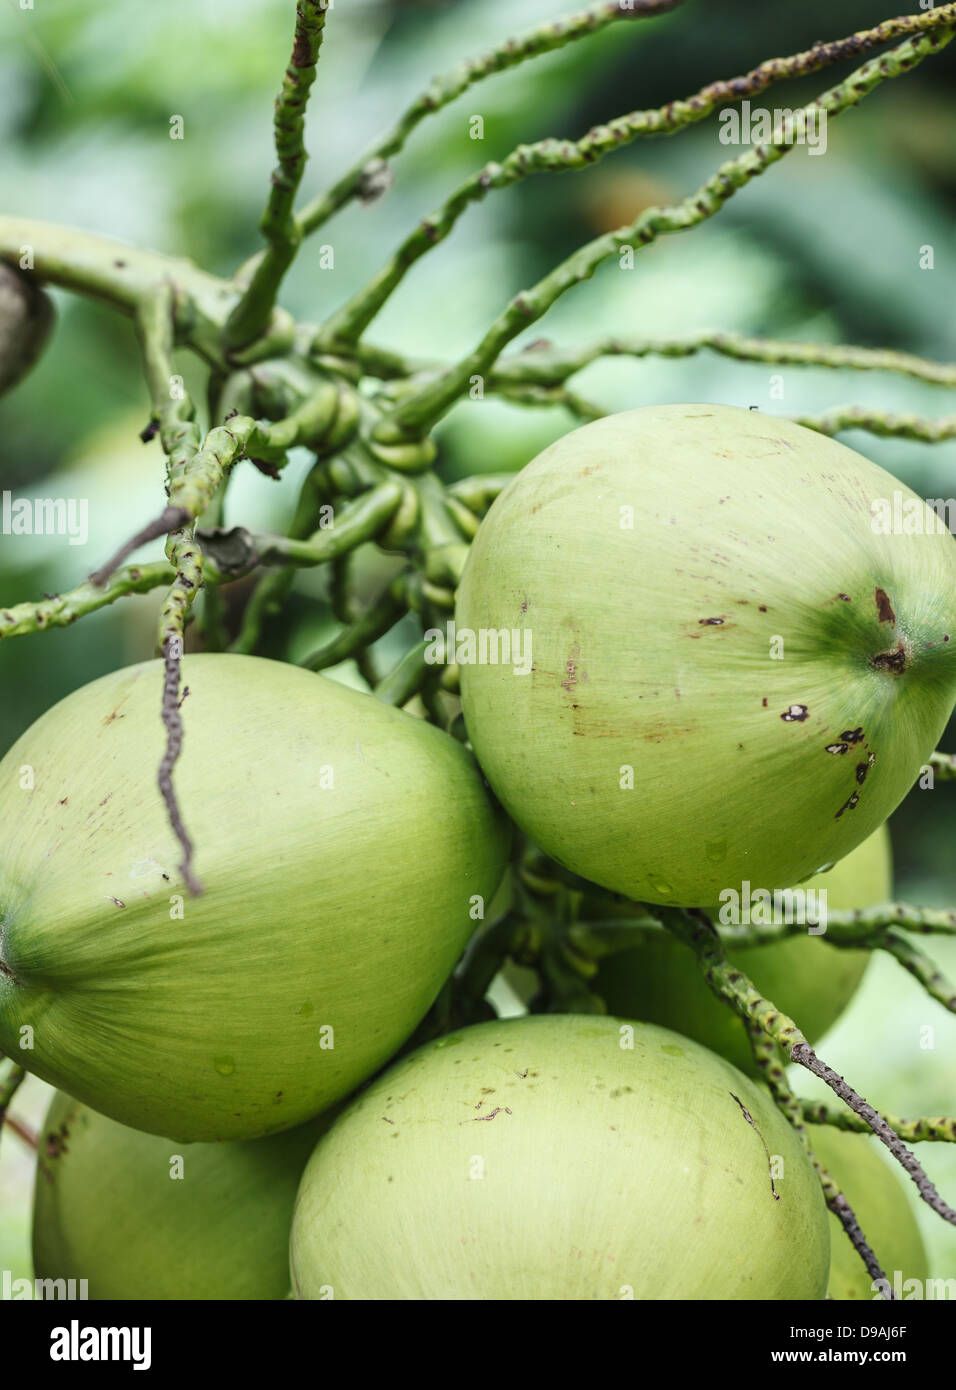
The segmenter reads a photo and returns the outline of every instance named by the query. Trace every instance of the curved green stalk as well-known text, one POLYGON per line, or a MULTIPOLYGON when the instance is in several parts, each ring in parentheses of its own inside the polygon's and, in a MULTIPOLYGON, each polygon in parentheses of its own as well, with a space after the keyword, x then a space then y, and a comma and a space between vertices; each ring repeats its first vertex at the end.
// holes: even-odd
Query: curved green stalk
POLYGON ((114 603, 119 598, 136 594, 144 594, 164 585, 170 585, 175 572, 169 563, 160 561, 116 570, 107 584, 101 587, 89 580, 71 590, 36 603, 24 602, 5 609, 0 608, 0 639, 33 633, 56 627, 66 627, 86 615, 114 603))
POLYGON ((888 930, 878 943, 879 947, 892 955, 905 970, 912 975, 928 994, 950 1012, 956 1013, 956 989, 937 968, 935 963, 899 932, 888 930))
POLYGON ((616 336, 578 347, 560 348, 545 343, 499 359, 490 381, 491 389, 514 385, 537 385, 547 387, 560 385, 590 364, 607 356, 686 358, 706 350, 740 361, 757 361, 770 364, 812 366, 895 373, 956 389, 956 364, 935 362, 908 353, 854 346, 754 338, 735 333, 709 330, 679 338, 635 338, 616 336))
POLYGON ((683 0, 634 0, 626 10, 618 0, 601 0, 587 8, 564 18, 545 23, 518 36, 505 40, 483 55, 462 61, 447 73, 435 79, 405 111, 394 126, 363 155, 332 188, 307 204, 297 217, 302 236, 312 233, 349 201, 363 195, 370 165, 375 166, 399 153, 421 121, 445 107, 477 82, 532 59, 554 51, 576 40, 585 38, 614 23, 631 19, 651 18, 677 7, 683 0))
MULTIPOLYGON (((487 376, 507 344, 547 312, 563 294, 591 276, 603 262, 627 248, 638 249, 665 234, 687 230, 713 216, 735 192, 784 157, 794 147, 792 143, 758 146, 723 164, 705 184, 678 205, 645 209, 631 225, 600 236, 581 248, 530 289, 515 296, 470 354, 432 383, 393 409, 379 427, 376 436, 386 442, 417 438, 428 432, 466 391, 471 378, 487 376)), ((883 82, 901 75, 951 42, 954 32, 951 26, 908 41, 888 53, 861 66, 843 82, 825 92, 803 108, 804 120, 821 111, 833 116, 842 113, 883 82)))
MULTIPOLYGON (((956 912, 947 909, 919 908, 905 903, 894 902, 878 904, 855 910, 827 910, 826 937, 831 944, 852 949, 859 947, 879 947, 888 928, 900 927, 917 934, 956 935, 956 912)), ((723 942, 730 947, 749 947, 775 943, 790 937, 802 935, 806 930, 804 922, 781 922, 719 925, 717 929, 723 942)))
POLYGON ((242 348, 259 337, 269 322, 283 276, 293 260, 303 235, 294 215, 294 204, 307 159, 304 144, 305 111, 314 79, 325 27, 327 0, 298 0, 292 52, 275 109, 274 130, 277 165, 271 176, 269 200, 260 225, 268 246, 256 265, 251 280, 231 312, 223 330, 223 343, 227 351, 242 348))
MULTIPOLYGON (((888 1112, 881 1112, 884 1122, 906 1142, 956 1142, 956 1117, 922 1117, 907 1119, 893 1115, 888 1112)), ((826 1124, 844 1131, 867 1134, 873 1133, 866 1121, 851 1111, 836 1108, 823 1102, 807 1099, 798 1100, 805 1123, 813 1124, 826 1124)))
MULTIPOLYGON (((259 580, 245 608, 239 633, 229 648, 232 653, 250 654, 257 648, 264 624, 278 614, 294 583, 296 567, 286 566, 263 575, 259 580)), ((318 462, 311 468, 302 485, 288 534, 291 539, 304 539, 317 528, 321 507, 330 502, 332 495, 324 462, 318 462)))
POLYGON ((849 429, 860 429, 884 437, 899 437, 925 442, 934 443, 956 438, 956 415, 932 419, 909 414, 886 412, 875 408, 862 406, 839 406, 818 416, 801 416, 793 417, 797 423, 826 435, 833 435, 849 429))
POLYGON ((402 581, 398 580, 387 588, 383 594, 358 618, 329 642, 297 663, 307 669, 315 671, 326 669, 354 656, 360 651, 365 650, 387 633, 408 612, 402 581))
POLYGON ((386 481, 345 505, 329 528, 320 528, 303 541, 288 537, 253 537, 260 563, 306 566, 328 563, 379 535, 388 525, 398 508, 404 495, 402 487, 398 482, 386 481))
POLYGON ((373 695, 387 703, 401 708, 420 691, 427 671, 426 658, 426 643, 422 641, 407 651, 395 667, 380 681, 373 688, 373 695))
POLYGON ((779 80, 808 75, 849 56, 854 56, 901 36, 935 31, 956 20, 956 3, 918 15, 904 16, 835 42, 817 44, 813 48, 787 58, 769 60, 743 76, 711 83, 687 99, 673 101, 657 109, 633 112, 596 127, 576 141, 551 138, 519 146, 499 162, 492 161, 466 180, 439 209, 427 216, 405 240, 382 270, 325 324, 321 340, 332 346, 356 341, 404 279, 413 265, 448 236, 466 210, 494 190, 506 188, 536 173, 561 173, 590 167, 607 155, 616 152, 641 137, 671 134, 712 114, 718 106, 757 94, 779 80))

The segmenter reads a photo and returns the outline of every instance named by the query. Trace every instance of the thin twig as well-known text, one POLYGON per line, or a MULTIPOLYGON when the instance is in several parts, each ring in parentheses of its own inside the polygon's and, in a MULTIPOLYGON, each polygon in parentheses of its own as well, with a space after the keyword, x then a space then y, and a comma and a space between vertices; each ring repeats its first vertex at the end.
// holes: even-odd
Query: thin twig
POLYGON ((712 992, 739 1015, 753 1033, 753 1024, 760 1029, 794 1061, 821 1077, 852 1110, 863 1118, 913 1179, 923 1199, 947 1221, 956 1224, 956 1213, 944 1202, 914 1156, 875 1110, 834 1071, 816 1055, 794 1020, 761 995, 747 975, 728 960, 717 932, 710 920, 701 912, 659 907, 657 913, 663 925, 694 951, 706 981, 712 992))
POLYGON ((103 589, 118 569, 129 556, 142 545, 176 530, 189 521, 189 514, 186 509, 176 506, 167 506, 160 515, 143 527, 125 542, 108 561, 90 576, 90 584, 95 588, 103 589))
POLYGON ((767 1084, 775 1101, 796 1132, 820 1182, 828 1209, 837 1217, 873 1281, 880 1281, 883 1299, 892 1300, 895 1294, 862 1230, 849 1202, 831 1173, 822 1164, 814 1151, 801 1104, 791 1089, 774 1042, 758 1025, 749 1020, 745 1025, 749 1035, 755 1063, 767 1084))
POLYGON ((3 1118, 3 1123, 29 1147, 35 1150, 38 1146, 38 1136, 31 1128, 18 1118, 7 1112, 3 1118))
POLYGON ((162 703, 162 718, 167 734, 166 748, 158 771, 158 781, 171 826, 182 848, 183 858, 180 869, 191 894, 200 896, 203 890, 192 870, 193 844, 186 830, 172 783, 172 773, 182 749, 183 739, 183 726, 180 711, 180 677, 181 645, 177 636, 170 636, 164 647, 164 679, 162 703))
POLYGON ((819 1058, 804 1039, 791 1048, 790 1057, 793 1062, 804 1067, 824 1081, 845 1104, 863 1119, 913 1180, 922 1199, 947 1222, 956 1225, 956 1212, 944 1201, 916 1158, 873 1107, 848 1084, 842 1077, 819 1058))

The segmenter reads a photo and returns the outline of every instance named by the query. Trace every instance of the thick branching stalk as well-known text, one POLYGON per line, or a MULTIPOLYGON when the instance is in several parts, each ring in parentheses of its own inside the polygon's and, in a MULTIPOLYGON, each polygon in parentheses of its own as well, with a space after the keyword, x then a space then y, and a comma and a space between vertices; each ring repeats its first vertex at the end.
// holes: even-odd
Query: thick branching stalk
POLYGON ((34 603, 25 602, 6 609, 0 608, 0 639, 43 631, 49 628, 68 626, 83 616, 107 606, 124 596, 147 593, 172 581, 175 572, 167 562, 160 561, 116 570, 104 587, 88 581, 69 591, 34 603))
POLYGON ((493 190, 506 188, 536 173, 564 172, 586 168, 643 136, 670 134, 710 115, 720 104, 736 101, 762 91, 780 79, 810 74, 846 57, 856 57, 874 47, 903 36, 936 30, 956 20, 956 3, 919 15, 905 16, 835 42, 817 44, 814 48, 787 58, 769 60, 744 76, 715 82, 685 100, 673 101, 658 109, 634 112, 598 126, 577 141, 550 138, 519 146, 500 162, 491 162, 463 183, 441 207, 424 219, 397 250, 385 267, 326 324, 322 339, 331 345, 357 341, 414 264, 449 235, 465 211, 493 190))
POLYGON ((163 281, 137 305, 136 320, 143 351, 145 373, 151 401, 151 422, 157 428, 167 462, 167 505, 157 517, 130 537, 90 579, 94 585, 106 586, 112 574, 135 549, 153 539, 189 528, 212 501, 227 469, 244 450, 246 442, 257 428, 250 417, 236 417, 229 427, 214 428, 202 442, 192 402, 173 368, 174 324, 174 302, 172 288, 163 281))
POLYGON ((328 0, 298 0, 292 52, 275 109, 274 128, 277 165, 272 174, 270 196, 260 226, 268 246, 255 267, 248 286, 230 313, 223 332, 223 344, 228 351, 244 348, 265 330, 271 318, 280 284, 298 249, 303 234, 293 212, 307 157, 304 144, 305 113, 324 33, 328 0))
MULTIPOLYGON (((741 188, 783 158, 795 145, 785 143, 757 146, 721 166, 703 186, 676 206, 646 208, 631 225, 601 236, 581 248, 530 289, 515 296, 470 354, 432 383, 394 408, 378 428, 375 436, 387 443, 424 436, 466 391, 472 378, 488 376, 507 344, 545 314, 565 292, 591 277, 602 263, 627 248, 638 249, 665 234, 684 231, 710 218, 741 188)), ((843 82, 820 95, 797 115, 806 123, 821 111, 832 117, 853 106, 883 82, 901 75, 950 43, 955 31, 950 26, 911 40, 860 67, 843 82)))
POLYGON ((412 133, 426 117, 440 111, 477 82, 529 60, 552 52, 620 21, 650 18, 676 8, 683 0, 601 0, 580 11, 536 27, 518 36, 507 39, 483 55, 462 61, 446 74, 434 79, 397 121, 332 188, 306 205, 298 216, 298 224, 303 236, 313 232, 350 200, 366 197, 370 176, 386 161, 401 151, 412 133))
POLYGON ((821 415, 793 417, 797 423, 826 435, 833 435, 849 429, 859 429, 882 437, 897 437, 932 443, 942 442, 956 437, 956 414, 933 419, 908 413, 891 413, 870 407, 849 405, 835 407, 821 415))
POLYGON ((191 528, 213 501, 233 465, 242 458, 254 456, 277 460, 276 469, 284 462, 286 448, 307 442, 306 433, 320 417, 326 426, 334 417, 334 411, 328 411, 329 393, 336 395, 335 389, 324 385, 290 416, 271 425, 245 416, 232 416, 227 423, 209 431, 199 448, 193 450, 193 432, 183 432, 167 462, 169 504, 159 516, 127 541, 91 579, 94 584, 106 584, 116 565, 147 540, 191 528))
POLYGON ((915 378, 928 383, 956 388, 956 364, 935 362, 908 353, 846 345, 755 338, 735 333, 708 330, 678 338, 658 337, 638 338, 615 336, 577 347, 560 348, 545 342, 499 359, 490 380, 491 389, 520 385, 557 386, 596 361, 609 357, 648 357, 686 358, 708 350, 736 360, 773 364, 889 372, 915 378))
POLYGON ((784 1113, 797 1134, 818 1177, 827 1206, 837 1217, 874 1283, 880 1283, 883 1299, 892 1300, 895 1294, 863 1232, 849 1202, 830 1172, 822 1165, 813 1150, 801 1104, 792 1091, 772 1040, 757 1025, 749 1024, 748 1030, 755 1062, 770 1090, 777 1105, 784 1113))
POLYGON ((799 1044, 807 1045, 805 1037, 795 1022, 783 1013, 769 1000, 763 997, 746 975, 728 960, 717 931, 704 915, 661 906, 655 910, 658 920, 681 941, 693 950, 708 985, 715 994, 738 1013, 745 1023, 755 1022, 786 1053, 799 1044))
POLYGON ((0 259, 16 266, 25 250, 29 250, 37 278, 103 302, 134 318, 142 302, 155 294, 164 283, 174 287, 176 327, 179 333, 193 341, 212 342, 213 336, 218 337, 225 305, 236 293, 229 282, 202 270, 187 259, 169 256, 96 234, 26 218, 0 216, 0 259))
POLYGON ((139 547, 160 536, 166 535, 189 523, 191 512, 181 499, 172 497, 172 482, 175 472, 183 470, 186 462, 199 449, 200 437, 193 404, 173 371, 174 321, 175 304, 173 291, 169 282, 163 282, 137 305, 136 319, 151 402, 150 428, 144 431, 144 439, 157 430, 167 461, 169 503, 159 515, 127 540, 111 558, 90 577, 93 585, 105 585, 114 571, 139 547))
MULTIPOLYGON (((956 1142, 956 1117, 932 1117, 902 1118, 882 1111, 882 1119, 904 1142, 956 1142)), ((810 1124, 828 1125, 845 1131, 872 1135, 873 1131, 866 1121, 853 1112, 831 1106, 821 1101, 801 1099, 799 1103, 804 1121, 810 1124)))
POLYGON ((947 1221, 956 1224, 956 1213, 943 1200, 915 1157, 873 1108, 840 1076, 817 1056, 795 1022, 759 993, 750 979, 728 960, 718 933, 704 913, 661 907, 656 912, 664 926, 694 951, 697 961, 712 992, 739 1015, 751 1033, 756 1025, 794 1062, 803 1066, 825 1081, 850 1108, 864 1119, 914 1181, 922 1199, 947 1221))
POLYGON ((186 623, 191 607, 203 584, 202 554, 195 536, 196 519, 206 509, 233 463, 242 455, 248 442, 257 436, 257 423, 248 417, 235 417, 228 424, 209 431, 200 451, 190 454, 186 448, 169 457, 169 494, 171 506, 180 508, 190 520, 170 533, 165 552, 176 574, 163 603, 159 624, 158 646, 165 663, 162 716, 168 743, 159 770, 159 786, 168 811, 170 822, 184 852, 180 869, 190 892, 197 896, 203 891, 192 869, 193 848, 174 794, 172 773, 182 747, 183 731, 179 710, 180 670, 184 648, 186 623))

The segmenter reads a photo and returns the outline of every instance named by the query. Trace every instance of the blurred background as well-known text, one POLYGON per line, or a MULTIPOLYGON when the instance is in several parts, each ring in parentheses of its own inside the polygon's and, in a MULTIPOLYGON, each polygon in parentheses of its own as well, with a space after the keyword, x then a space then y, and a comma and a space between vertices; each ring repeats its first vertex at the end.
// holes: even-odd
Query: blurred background
MULTIPOLYGON (((172 0, 133 9, 123 0, 46 0, 32 12, 0 0, 0 184, 3 212, 62 222, 191 258, 227 274, 259 246, 256 228, 272 163, 271 108, 291 44, 292 0, 172 0), (171 117, 183 117, 185 139, 169 139, 171 117)), ((641 250, 629 274, 607 264, 529 334, 575 344, 609 333, 680 334, 709 329, 897 348, 944 360, 954 359, 956 147, 955 45, 829 124, 825 156, 799 148, 701 227, 641 250), (920 249, 934 248, 935 269, 920 269, 920 249)), ((381 203, 345 210, 315 238, 334 247, 334 270, 319 269, 319 245, 307 246, 288 280, 283 301, 301 318, 320 320, 371 276, 398 240, 484 162, 542 136, 579 136, 604 119, 690 94, 709 81, 877 23, 905 7, 872 0, 806 0, 799 6, 755 6, 751 0, 695 0, 661 20, 626 23, 479 85, 419 129, 395 164, 395 185, 381 203), (468 138, 473 115, 484 117, 484 141, 468 138)), ((0 602, 7 605, 72 588, 163 503, 160 447, 137 440, 148 411, 131 325, 103 308, 56 292, 57 332, 37 371, 0 404, 0 487, 19 495, 88 498, 91 533, 84 548, 55 537, 0 536, 0 602)), ((468 350, 507 300, 588 238, 632 220, 644 206, 682 199, 737 150, 720 143, 715 117, 672 137, 638 142, 587 172, 533 178, 472 208, 445 243, 420 262, 374 326, 374 341, 427 357, 456 357, 468 350)), ((348 0, 333 7, 309 116, 307 197, 338 176, 438 72, 512 34, 578 7, 573 0, 348 0)), ((936 416, 954 410, 946 391, 899 377, 730 362, 707 353, 686 361, 618 360, 590 367, 574 385, 609 410, 662 401, 714 401, 802 415, 849 402, 936 416), (784 399, 772 399, 770 375, 783 376, 784 399)), ((876 959, 853 1005, 820 1049, 873 1103, 906 1116, 956 1111, 956 1018, 947 1015, 889 960, 876 959)), ((0 755, 45 708, 97 675, 152 655, 159 595, 127 600, 70 628, 0 645, 0 755)), ((572 425, 563 409, 524 409, 489 400, 460 405, 440 427, 440 468, 447 478, 517 468, 572 425)), ((956 785, 912 793, 892 819, 899 897, 924 905, 956 904, 956 785)), ((931 446, 849 432, 840 437, 926 496, 953 496, 956 443, 931 446)), ((0 1148, 0 1267, 27 1274, 32 1154, 8 1131, 0 1148)), ((301 457, 277 484, 250 469, 235 474, 226 521, 282 529, 309 459, 301 457)), ((303 574, 268 652, 294 658, 318 643, 328 625, 323 576, 303 574)), ((937 1276, 956 1277, 956 1234, 914 1199, 937 1276)), ((754 105, 794 107, 847 75, 846 63, 815 78, 774 88, 754 105)), ((956 1200, 956 1150, 922 1144, 919 1157, 951 1202, 956 1200)), ((14 1108, 30 1125, 40 1123, 47 1089, 31 1080, 14 1108)), ((956 941, 930 943, 943 969, 956 977, 956 941)), ((200 399, 203 382, 185 361, 184 373, 200 399)))

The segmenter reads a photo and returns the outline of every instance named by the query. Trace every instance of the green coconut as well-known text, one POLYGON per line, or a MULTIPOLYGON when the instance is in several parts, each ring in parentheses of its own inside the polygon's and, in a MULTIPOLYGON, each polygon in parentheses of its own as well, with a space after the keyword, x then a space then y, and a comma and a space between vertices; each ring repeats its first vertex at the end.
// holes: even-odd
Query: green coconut
POLYGON ((394 1065, 359 1095, 317 1146, 303 1177, 293 1220, 290 1258, 297 1297, 376 1300, 819 1299, 825 1294, 829 1257, 827 1214, 818 1181, 793 1131, 766 1093, 720 1057, 665 1029, 600 1017, 542 1015, 475 1025, 432 1042, 394 1065))
POLYGON ((155 782, 165 738, 159 715, 163 666, 152 661, 113 673, 73 693, 36 722, 0 762, 0 1048, 46 1080, 123 1124, 185 1140, 249 1138, 292 1127, 338 1101, 391 1057, 425 1014, 494 893, 507 860, 508 833, 467 750, 442 731, 354 690, 290 665, 249 657, 213 654, 184 657, 184 747, 175 771, 175 786, 204 892, 190 897, 179 868, 182 855, 155 782))
POLYGON ((296 1190, 305 1164, 328 1121, 326 1116, 265 1140, 183 1144, 121 1126, 62 1093, 55 1093, 40 1138, 33 1215, 34 1274, 45 1279, 85 1281, 85 1295, 94 1300, 275 1300, 290 1296, 288 1241, 296 1190))
POLYGON ((947 723, 956 695, 956 544, 938 516, 895 478, 845 446, 787 420, 718 404, 652 406, 596 420, 559 440, 521 471, 492 506, 473 544, 457 598, 455 645, 467 730, 483 770, 512 818, 547 854, 591 881, 640 901, 707 907, 727 888, 790 886, 849 854, 882 824, 914 783, 947 723))

